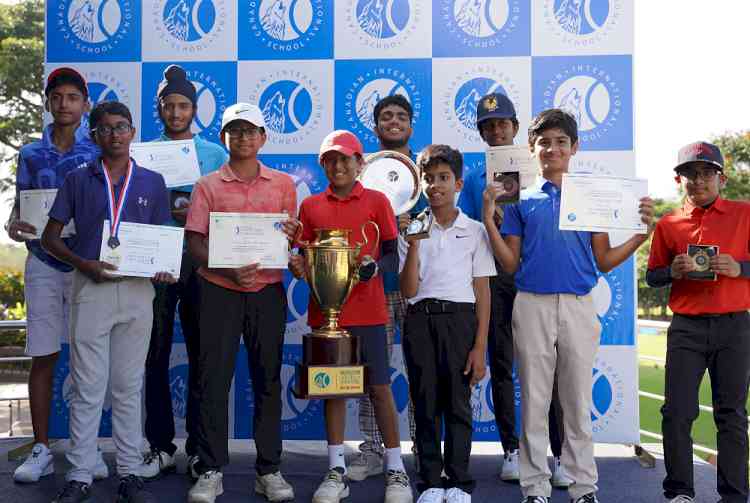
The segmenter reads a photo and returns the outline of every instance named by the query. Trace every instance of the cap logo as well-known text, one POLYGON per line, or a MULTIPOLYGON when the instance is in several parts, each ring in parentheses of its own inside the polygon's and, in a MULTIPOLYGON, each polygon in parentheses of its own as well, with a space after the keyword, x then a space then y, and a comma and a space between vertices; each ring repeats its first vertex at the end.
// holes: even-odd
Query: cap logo
POLYGON ((484 106, 487 111, 491 112, 497 109, 498 105, 497 98, 496 100, 495 96, 491 96, 487 98, 486 98, 484 102, 484 106))

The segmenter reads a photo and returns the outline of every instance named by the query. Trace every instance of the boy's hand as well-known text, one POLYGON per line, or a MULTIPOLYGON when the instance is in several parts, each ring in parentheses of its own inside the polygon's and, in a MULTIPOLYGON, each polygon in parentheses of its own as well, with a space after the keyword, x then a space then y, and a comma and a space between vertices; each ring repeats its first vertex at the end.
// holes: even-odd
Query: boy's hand
POLYGON ((24 221, 16 219, 9 222, 7 230, 9 237, 16 242, 24 242, 31 239, 36 239, 36 227, 24 221))
POLYGON ((641 219, 643 223, 647 225, 647 230, 646 234, 641 234, 647 237, 653 232, 654 228, 653 222, 654 220, 654 205, 653 200, 649 197, 645 197, 640 199, 639 208, 639 212, 641 215, 641 219))
POLYGON ((483 348, 475 346, 469 353, 464 371, 464 375, 471 375, 470 386, 475 385, 483 379, 486 373, 486 348, 483 348))
POLYGON ((172 275, 171 273, 167 272, 157 272, 152 279, 153 283, 173 284, 177 281, 172 275))
POLYGON ((411 221, 411 216, 407 213, 403 213, 397 217, 398 230, 402 235, 406 231, 411 221))
POLYGON ((305 265, 305 258, 301 255, 291 254, 289 261, 289 269, 293 276, 297 279, 304 279, 306 274, 305 265))
POLYGON ((258 263, 254 263, 243 267, 231 269, 212 269, 212 271, 222 275, 233 281, 235 283, 244 288, 251 288, 255 282, 260 268, 258 263))
POLYGON ((282 223, 282 230, 286 235, 289 240, 292 241, 297 237, 298 230, 301 224, 300 221, 294 218, 289 218, 282 223))
POLYGON ((497 208, 496 199, 506 194, 506 192, 503 184, 495 182, 487 183, 487 187, 483 193, 483 212, 482 214, 484 223, 495 222, 495 216, 497 213, 497 208))
POLYGON ((96 260, 84 260, 78 268, 80 272, 96 283, 102 283, 102 282, 119 280, 120 278, 109 273, 107 271, 117 270, 116 266, 109 263, 96 260))
POLYGON ((741 274, 741 266, 730 254, 721 254, 710 258, 710 262, 711 270, 717 274, 727 276, 732 278, 737 277, 741 274))
POLYGON ((692 259, 689 255, 685 254, 678 254, 674 259, 671 265, 671 275, 673 279, 681 279, 689 272, 694 271, 694 264, 692 259))
POLYGON ((362 259, 361 264, 358 270, 359 282, 366 282, 370 280, 377 275, 378 269, 377 262, 369 255, 365 255, 362 259))

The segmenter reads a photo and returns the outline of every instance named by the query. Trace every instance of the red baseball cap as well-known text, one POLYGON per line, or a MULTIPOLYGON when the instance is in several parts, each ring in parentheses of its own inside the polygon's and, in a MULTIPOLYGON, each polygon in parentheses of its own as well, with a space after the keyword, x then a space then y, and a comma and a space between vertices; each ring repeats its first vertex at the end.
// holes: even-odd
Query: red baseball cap
POLYGON ((356 154, 363 155, 363 146, 355 134, 345 130, 335 130, 327 135, 324 139, 320 147, 319 158, 319 163, 322 164, 323 155, 331 151, 336 151, 348 156, 356 154))
POLYGON ((83 76, 79 72, 72 68, 68 67, 61 67, 52 71, 47 77, 45 89, 45 96, 49 95, 51 91, 57 84, 57 79, 64 76, 73 80, 76 86, 80 90, 84 97, 88 97, 88 91, 87 84, 83 76))

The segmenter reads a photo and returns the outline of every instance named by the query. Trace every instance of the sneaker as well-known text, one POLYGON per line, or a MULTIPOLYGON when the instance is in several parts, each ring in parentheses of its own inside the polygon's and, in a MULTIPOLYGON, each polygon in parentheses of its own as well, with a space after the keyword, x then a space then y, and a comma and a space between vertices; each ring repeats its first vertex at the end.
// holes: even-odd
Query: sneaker
POLYGON ((31 452, 24 462, 14 471, 13 477, 16 482, 25 483, 32 483, 37 482, 40 478, 54 473, 53 455, 47 446, 41 443, 36 443, 33 447, 31 452))
POLYGON ((694 499, 693 498, 686 495, 678 495, 673 498, 665 500, 669 503, 693 503, 694 499))
POLYGON ((61 491, 56 496, 52 503, 83 503, 89 501, 90 492, 90 488, 89 484, 73 480, 67 482, 61 491))
POLYGON ((174 473, 176 470, 176 455, 171 455, 164 451, 162 451, 157 448, 153 448, 144 456, 144 460, 140 468, 140 476, 147 480, 155 480, 168 473, 174 473))
POLYGON ((592 492, 575 499, 570 499, 571 503, 599 503, 595 493, 593 492, 592 492))
POLYGON ((197 482, 200 476, 200 475, 196 469, 196 466, 200 459, 198 455, 193 455, 188 457, 187 464, 187 474, 190 478, 193 483, 197 482))
POLYGON ((294 492, 292 487, 283 477, 279 470, 277 472, 269 474, 256 476, 254 489, 256 493, 263 495, 271 502, 281 502, 294 500, 294 492))
POLYGON ((350 480, 357 481, 361 481, 371 476, 382 474, 384 469, 383 457, 377 453, 371 452, 360 452, 349 462, 347 475, 350 480))
POLYGON ((516 450, 512 450, 505 453, 500 478, 504 481, 517 481, 520 479, 519 468, 519 454, 517 448, 516 450))
POLYGON ((411 449, 414 461, 414 469, 417 474, 420 472, 420 464, 418 452, 416 445, 413 445, 411 449))
POLYGON ((405 471, 397 470, 388 470, 386 474, 386 483, 384 503, 413 503, 413 498, 412 491, 409 478, 405 471))
POLYGON ((197 481, 188 492, 188 503, 214 503, 217 496, 223 494, 222 473, 214 470, 210 470, 200 475, 197 481))
POLYGON ((527 496, 521 500, 521 503, 549 503, 549 498, 542 496, 527 496))
POLYGON ((573 484, 573 480, 568 477, 566 472, 564 468, 561 463, 561 457, 554 457, 553 462, 553 472, 551 480, 551 485, 556 488, 566 489, 573 484))
POLYGON ((421 493, 421 494, 416 503, 443 503, 445 499, 446 491, 441 488, 431 488, 421 493))
POLYGON ((109 471, 108 466, 104 460, 102 451, 97 447, 97 460, 92 473, 94 480, 103 480, 109 478, 109 471))
POLYGON ((453 487, 446 490, 446 503, 471 503, 471 495, 460 489, 461 488, 453 487))
POLYGON ((118 489, 116 503, 155 503, 156 500, 153 494, 145 489, 143 480, 139 476, 131 474, 121 478, 118 489))
POLYGON ((347 482, 347 478, 344 474, 344 469, 339 467, 330 468, 325 477, 313 496, 312 503, 338 503, 343 499, 349 496, 349 488, 347 482))

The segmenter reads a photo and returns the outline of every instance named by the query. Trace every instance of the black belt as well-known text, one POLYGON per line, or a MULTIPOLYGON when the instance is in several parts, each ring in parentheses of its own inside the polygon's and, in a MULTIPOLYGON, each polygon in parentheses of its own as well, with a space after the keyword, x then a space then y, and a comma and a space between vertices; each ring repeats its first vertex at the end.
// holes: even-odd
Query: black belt
POLYGON ((747 311, 737 311, 739 312, 717 313, 709 313, 693 315, 694 314, 687 314, 675 313, 676 315, 690 319, 709 319, 718 318, 726 316, 732 316, 739 315, 747 313, 747 311))
POLYGON ((429 315, 434 314, 446 314, 462 312, 475 312, 475 304, 466 302, 454 302, 435 299, 423 299, 415 304, 409 305, 408 312, 413 313, 424 313, 429 315))

